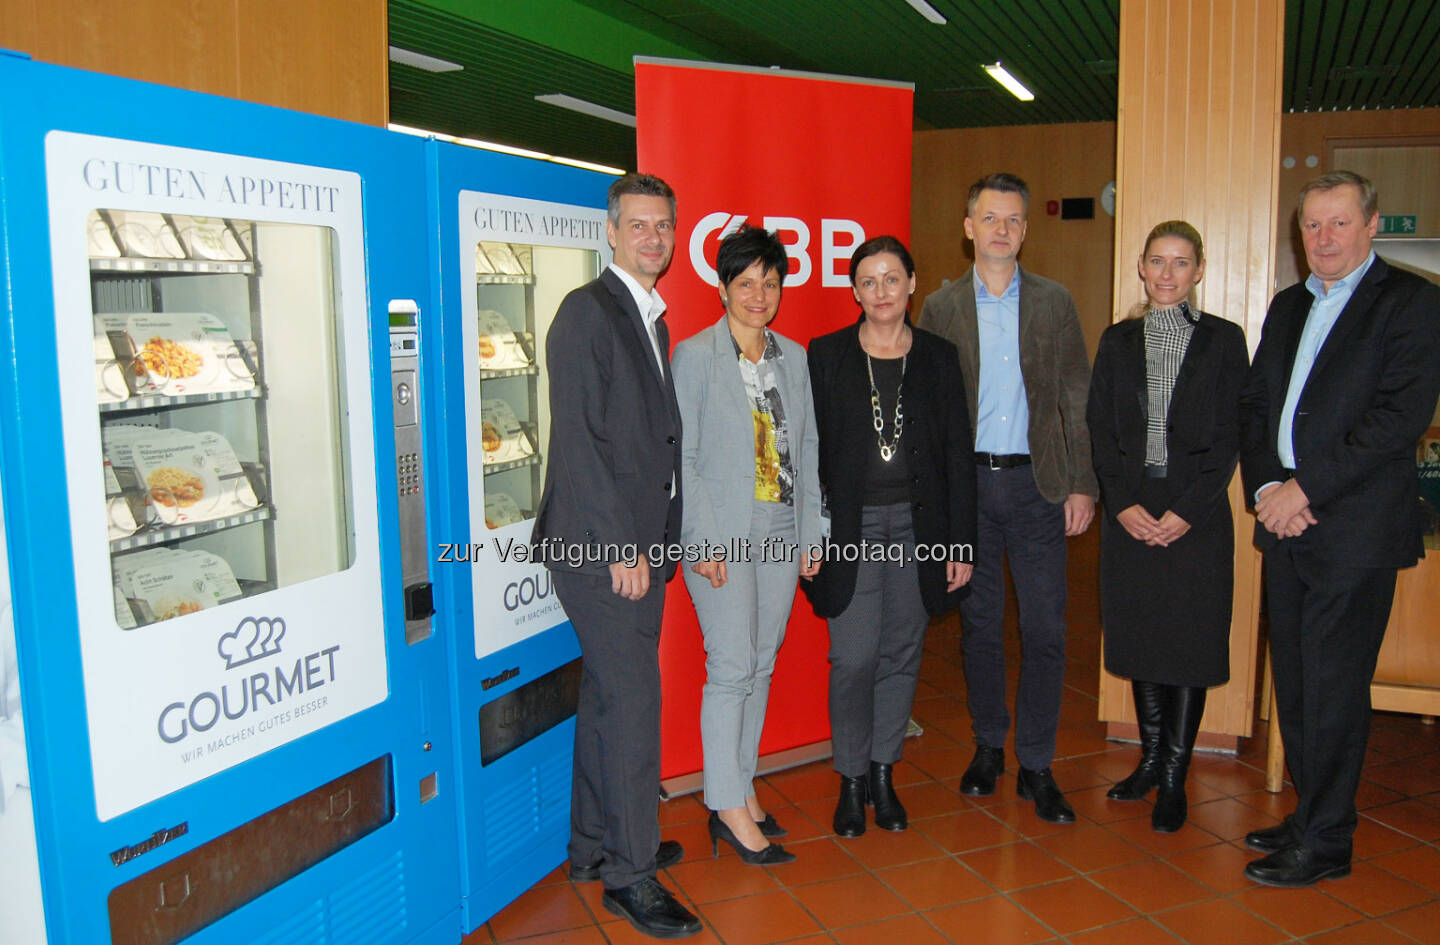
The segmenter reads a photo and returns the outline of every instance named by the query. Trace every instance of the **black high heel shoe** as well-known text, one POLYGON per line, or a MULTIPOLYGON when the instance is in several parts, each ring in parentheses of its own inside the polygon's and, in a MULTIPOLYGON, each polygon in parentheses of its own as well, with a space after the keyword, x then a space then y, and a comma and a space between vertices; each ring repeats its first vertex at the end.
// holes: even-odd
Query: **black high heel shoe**
POLYGON ((789 832, 777 822, 773 815, 767 812, 765 819, 756 822, 763 836, 772 839, 787 836, 789 832))
POLYGON ((796 858, 795 854, 791 853, 778 844, 770 843, 762 850, 754 851, 746 847, 734 834, 730 827, 720 819, 718 812, 711 811, 708 825, 709 833, 712 843, 712 854, 718 856, 718 844, 722 840, 732 846, 742 862, 751 865, 775 865, 793 862, 796 858))

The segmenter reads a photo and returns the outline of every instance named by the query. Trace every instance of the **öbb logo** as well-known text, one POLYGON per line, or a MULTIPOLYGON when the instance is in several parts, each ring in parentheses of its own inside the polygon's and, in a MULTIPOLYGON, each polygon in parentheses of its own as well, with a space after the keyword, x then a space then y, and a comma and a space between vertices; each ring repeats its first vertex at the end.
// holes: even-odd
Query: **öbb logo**
MULTIPOLYGON (((864 229, 854 220, 821 218, 820 256, 821 287, 845 287, 849 285, 848 261, 852 252, 865 238, 864 229), (844 234, 849 241, 837 245, 836 238, 844 234), (840 272, 836 272, 836 261, 844 262, 840 272)), ((812 236, 809 224, 799 218, 786 216, 765 216, 760 223, 764 228, 780 235, 788 256, 797 262, 796 271, 785 278, 785 288, 792 288, 806 284, 810 279, 813 269, 810 251, 812 236)), ((747 220, 748 215, 715 210, 701 218, 690 235, 689 252, 692 268, 709 285, 719 286, 716 270, 705 260, 704 245, 710 237, 722 238, 737 230, 747 220)))

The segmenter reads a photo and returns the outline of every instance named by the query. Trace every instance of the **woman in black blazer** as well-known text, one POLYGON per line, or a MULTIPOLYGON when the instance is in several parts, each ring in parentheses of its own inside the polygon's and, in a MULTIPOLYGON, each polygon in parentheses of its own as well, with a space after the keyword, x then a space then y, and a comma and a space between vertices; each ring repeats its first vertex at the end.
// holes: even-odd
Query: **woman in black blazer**
POLYGON ((907 314, 915 283, 913 261, 904 244, 886 235, 858 245, 850 261, 850 281, 864 314, 854 326, 813 339, 808 351, 819 443, 819 477, 829 524, 824 565, 812 580, 802 583, 817 615, 829 619, 829 703, 834 764, 841 777, 841 792, 834 818, 835 833, 849 838, 864 833, 866 800, 873 804, 878 828, 903 831, 908 818, 892 787, 892 765, 898 761, 913 699, 928 618, 955 608, 972 571, 976 518, 973 443, 957 351, 948 341, 910 325, 907 314))
POLYGON ((1195 310, 1188 299, 1205 272, 1200 233, 1184 221, 1166 221, 1150 232, 1137 266, 1148 298, 1128 318, 1106 329, 1098 345, 1087 412, 1095 466, 1104 504, 1100 582, 1106 669, 1132 681, 1142 752, 1136 771, 1108 791, 1113 800, 1138 800, 1159 785, 1151 826, 1160 833, 1177 831, 1186 820, 1185 778, 1209 687, 1228 681, 1233 578, 1233 525, 1227 490, 1238 458, 1238 401, 1248 364, 1244 331, 1235 323, 1195 310))

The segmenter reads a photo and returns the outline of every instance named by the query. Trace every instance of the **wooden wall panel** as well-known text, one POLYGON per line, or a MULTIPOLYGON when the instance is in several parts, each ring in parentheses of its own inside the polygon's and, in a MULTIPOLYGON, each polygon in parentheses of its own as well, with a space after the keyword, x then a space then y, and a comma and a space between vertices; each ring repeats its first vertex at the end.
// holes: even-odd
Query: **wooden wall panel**
POLYGON ((384 0, 327 0, 297 4, 288 0, 239 0, 244 16, 237 21, 237 45, 239 61, 239 98, 290 108, 302 107, 293 102, 302 95, 305 102, 302 110, 383 126, 388 120, 388 28, 384 0))
POLYGON ((962 230, 968 186, 985 174, 1002 171, 1014 172, 1026 180, 1032 190, 1027 238, 1020 257, 1021 265, 1064 284, 1073 293, 1092 357, 1100 334, 1112 319, 1112 263, 1114 220, 1100 207, 1100 193, 1113 178, 1115 162, 1115 124, 1110 122, 967 129, 916 131, 913 150, 911 250, 917 264, 916 314, 926 295, 971 267, 974 253, 962 230), (1089 197, 1095 200, 1094 220, 1065 220, 1046 214, 1046 202, 1067 197, 1089 197))
MULTIPOLYGON (((1207 273, 1196 295, 1200 307, 1244 326, 1253 351, 1272 292, 1273 248, 1276 223, 1284 26, 1283 0, 1122 0, 1117 135, 1117 202, 1114 281, 1115 304, 1122 311, 1144 297, 1135 267, 1146 235, 1156 223, 1173 218, 1188 219, 1206 241, 1207 273)), ((1243 510, 1237 481, 1231 485, 1232 512, 1236 519, 1236 584, 1231 639, 1231 683, 1212 692, 1202 728, 1213 736, 1243 736, 1251 734, 1257 653, 1260 559, 1251 542, 1253 519, 1243 510)), ((1101 671, 1100 718, 1124 726, 1134 722, 1128 684, 1101 671)))
POLYGON ((144 0, 107 4, 86 0, 0 0, 0 46, 25 52, 37 60, 383 126, 388 116, 388 64, 386 6, 383 0, 316 0, 302 5, 273 0, 144 0))

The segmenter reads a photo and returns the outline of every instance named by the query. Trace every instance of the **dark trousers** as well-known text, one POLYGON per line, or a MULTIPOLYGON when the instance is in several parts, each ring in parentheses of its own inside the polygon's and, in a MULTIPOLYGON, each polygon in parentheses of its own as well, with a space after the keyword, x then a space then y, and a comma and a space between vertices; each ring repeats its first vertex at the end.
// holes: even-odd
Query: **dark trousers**
POLYGON ((1364 761, 1371 720, 1370 686, 1393 600, 1397 571, 1392 568, 1356 568, 1322 559, 1305 546, 1303 538, 1283 541, 1265 554, 1270 643, 1280 729, 1298 802, 1291 822, 1302 844, 1328 857, 1350 857, 1357 818, 1354 801, 1364 761))
POLYGON ((899 760, 916 688, 928 621, 914 564, 913 511, 908 503, 863 508, 862 513, 861 541, 899 548, 904 561, 860 561, 853 596, 844 613, 828 620, 830 673, 828 701, 832 735, 833 766, 842 776, 857 777, 866 774, 872 761, 890 765, 899 760))
POLYGON ((659 844, 658 797, 660 778, 660 714, 661 698, 658 650, 665 585, 653 568, 651 589, 640 601, 630 601, 612 592, 610 576, 561 571, 552 572, 554 588, 575 629, 582 652, 583 670, 576 716, 569 860, 586 867, 602 860, 601 877, 606 888, 616 889, 655 874, 655 854, 659 844))
POLYGON ((1048 767, 1054 756, 1066 658, 1066 545, 1063 504, 1050 503, 1038 492, 1030 466, 1009 469, 977 468, 978 523, 975 566, 968 597, 961 601, 963 656, 973 731, 978 744, 1003 749, 1011 722, 1007 707, 1003 625, 1005 598, 1002 554, 1007 554, 1018 601, 1022 658, 1015 712, 1015 754, 1021 766, 1034 771, 1048 767))

